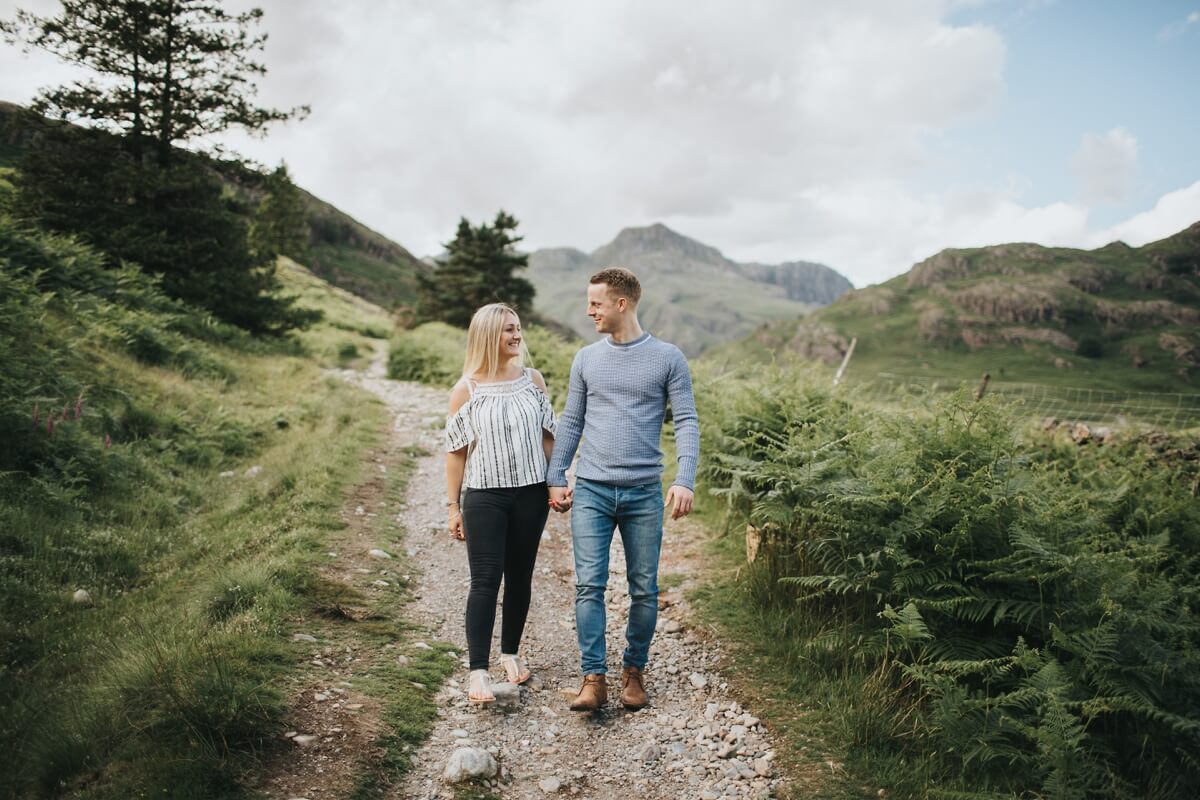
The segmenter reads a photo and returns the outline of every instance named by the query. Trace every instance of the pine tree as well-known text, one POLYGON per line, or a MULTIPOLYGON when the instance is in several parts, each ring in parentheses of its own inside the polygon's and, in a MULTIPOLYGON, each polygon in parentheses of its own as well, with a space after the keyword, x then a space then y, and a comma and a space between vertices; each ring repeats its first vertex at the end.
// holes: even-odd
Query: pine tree
POLYGON ((251 56, 265 45, 266 34, 253 34, 250 28, 262 20, 261 8, 230 15, 212 0, 62 0, 61 13, 50 18, 19 10, 15 20, 4 24, 6 34, 89 70, 97 76, 42 90, 32 105, 34 111, 59 120, 84 124, 121 135, 139 161, 149 146, 159 166, 165 168, 175 159, 175 147, 237 126, 256 134, 272 122, 283 121, 308 112, 306 107, 284 111, 256 106, 251 99, 256 92, 255 79, 265 74, 265 67, 251 56))
POLYGON ((271 258, 277 255, 285 255, 297 261, 305 261, 308 250, 309 230, 306 218, 304 203, 299 190, 292 181, 286 165, 282 163, 276 169, 267 175, 263 182, 264 195, 257 208, 252 233, 252 244, 256 253, 265 258, 271 258))
POLYGON ((251 245, 248 208, 226 191, 216 163, 181 147, 236 126, 258 134, 271 122, 286 120, 306 110, 279 111, 253 105, 254 79, 266 72, 251 56, 266 40, 249 29, 261 20, 261 10, 229 15, 217 3, 204 0, 64 0, 58 16, 42 17, 23 11, 3 26, 6 34, 90 70, 94 77, 41 91, 32 108, 46 127, 39 145, 28 154, 17 178, 17 212, 53 231, 72 234, 103 251, 113 265, 130 261, 163 277, 163 287, 169 294, 210 310, 217 317, 256 332, 281 332, 307 323, 312 316, 292 308, 292 299, 280 297, 274 270, 275 251, 258 253, 251 245), (59 123, 46 125, 42 113, 59 123))
POLYGON ((527 267, 528 256, 516 251, 514 245, 523 238, 514 234, 518 223, 514 217, 501 210, 491 225, 472 226, 466 218, 460 219, 455 239, 447 245, 448 258, 429 275, 419 277, 418 318, 423 321, 440 320, 459 327, 467 327, 474 312, 480 306, 495 302, 506 302, 522 315, 532 311, 535 288, 526 278, 515 275, 513 271, 527 267))

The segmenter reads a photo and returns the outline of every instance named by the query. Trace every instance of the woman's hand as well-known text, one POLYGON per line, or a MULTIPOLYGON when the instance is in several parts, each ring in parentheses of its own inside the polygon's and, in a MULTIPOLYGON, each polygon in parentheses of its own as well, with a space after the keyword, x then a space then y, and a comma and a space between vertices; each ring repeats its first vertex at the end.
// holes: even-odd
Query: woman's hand
POLYGON ((448 518, 448 529, 452 538, 460 541, 465 540, 465 536, 461 512, 457 506, 453 506, 449 508, 448 518))

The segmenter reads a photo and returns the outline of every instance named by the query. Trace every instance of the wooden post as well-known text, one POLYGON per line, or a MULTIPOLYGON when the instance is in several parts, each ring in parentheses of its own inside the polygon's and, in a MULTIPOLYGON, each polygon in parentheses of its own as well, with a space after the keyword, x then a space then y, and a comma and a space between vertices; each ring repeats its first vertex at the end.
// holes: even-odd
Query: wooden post
POLYGON ((981 399, 985 393, 990 379, 990 374, 985 372, 982 377, 975 391, 974 396, 977 401, 981 399))
POLYGON ((842 378, 856 345, 857 337, 853 337, 851 342, 842 362, 833 379, 834 386, 838 384, 842 378))

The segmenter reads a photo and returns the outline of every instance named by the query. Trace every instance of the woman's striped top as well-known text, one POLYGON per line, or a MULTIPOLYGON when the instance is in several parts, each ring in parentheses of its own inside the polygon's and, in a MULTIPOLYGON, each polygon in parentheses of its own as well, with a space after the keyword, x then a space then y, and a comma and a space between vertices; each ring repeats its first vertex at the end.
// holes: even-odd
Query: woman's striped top
POLYGON ((527 369, 520 377, 510 381, 477 384, 471 381, 471 396, 461 408, 447 419, 445 434, 447 452, 470 446, 463 486, 469 488, 510 488, 540 483, 545 480, 547 463, 542 443, 542 429, 554 434, 556 430, 555 416, 547 395, 534 383, 527 369))

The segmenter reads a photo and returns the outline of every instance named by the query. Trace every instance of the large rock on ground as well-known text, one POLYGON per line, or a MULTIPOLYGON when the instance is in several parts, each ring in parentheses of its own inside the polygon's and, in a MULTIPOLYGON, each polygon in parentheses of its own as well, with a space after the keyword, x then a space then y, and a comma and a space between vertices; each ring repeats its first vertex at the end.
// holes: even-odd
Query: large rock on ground
POLYGON ((469 747, 460 747, 453 752, 445 767, 443 778, 447 783, 457 783, 473 779, 490 779, 496 776, 498 769, 498 763, 492 755, 485 750, 469 747))

